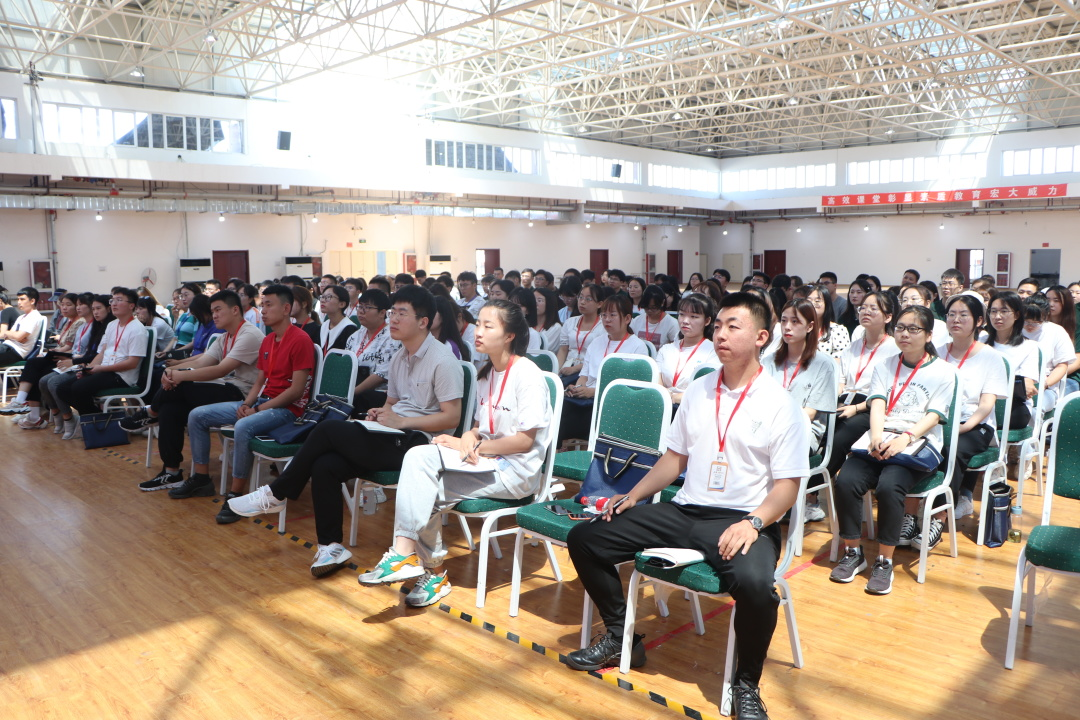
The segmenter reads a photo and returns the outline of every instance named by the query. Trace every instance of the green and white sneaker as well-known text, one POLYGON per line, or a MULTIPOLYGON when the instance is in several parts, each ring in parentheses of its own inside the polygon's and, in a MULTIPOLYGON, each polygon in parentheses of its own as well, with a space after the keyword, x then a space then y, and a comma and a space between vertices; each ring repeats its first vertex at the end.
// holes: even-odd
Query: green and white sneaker
POLYGON ((426 570, 405 598, 406 604, 412 607, 423 607, 433 604, 450 593, 452 589, 445 572, 438 574, 434 574, 426 570))
POLYGON ((358 582, 363 585, 377 585, 398 582, 421 576, 425 573, 417 555, 413 553, 407 556, 401 555, 391 547, 383 556, 379 563, 370 571, 359 575, 358 582))

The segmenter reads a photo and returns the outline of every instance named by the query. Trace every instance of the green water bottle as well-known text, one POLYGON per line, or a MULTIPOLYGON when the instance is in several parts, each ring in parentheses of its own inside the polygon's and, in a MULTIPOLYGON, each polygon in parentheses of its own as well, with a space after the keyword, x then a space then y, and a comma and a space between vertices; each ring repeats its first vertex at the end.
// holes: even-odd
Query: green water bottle
POLYGON ((1010 509, 1011 517, 1011 527, 1008 534, 1009 541, 1015 543, 1020 543, 1022 539, 1022 532, 1021 528, 1022 522, 1022 508, 1018 505, 1013 504, 1010 509))

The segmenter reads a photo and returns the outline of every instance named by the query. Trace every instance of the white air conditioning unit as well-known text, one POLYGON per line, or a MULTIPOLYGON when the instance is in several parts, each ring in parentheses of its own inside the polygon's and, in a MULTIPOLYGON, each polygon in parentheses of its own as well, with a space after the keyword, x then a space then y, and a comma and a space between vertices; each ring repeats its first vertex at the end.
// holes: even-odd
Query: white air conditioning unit
POLYGON ((284 275, 295 275, 305 279, 311 279, 313 276, 313 263, 311 257, 303 256, 284 257, 285 269, 284 275))
POLYGON ((212 278, 212 263, 210 258, 198 258, 196 259, 181 259, 179 277, 181 283, 196 282, 203 283, 212 278))
POLYGON ((429 255, 428 265, 425 269, 429 276, 436 276, 443 272, 451 272, 451 265, 452 255, 429 255))

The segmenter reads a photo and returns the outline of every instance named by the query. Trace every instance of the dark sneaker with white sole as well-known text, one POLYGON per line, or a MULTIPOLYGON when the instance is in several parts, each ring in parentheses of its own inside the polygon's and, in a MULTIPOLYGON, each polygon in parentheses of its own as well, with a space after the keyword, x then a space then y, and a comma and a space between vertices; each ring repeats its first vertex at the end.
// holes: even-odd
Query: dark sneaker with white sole
POLYGON ((924 541, 928 542, 928 551, 934 548, 942 541, 943 525, 942 521, 936 518, 931 518, 930 523, 930 528, 926 531, 921 531, 912 538, 911 545, 913 548, 921 550, 924 541))
POLYGON ((903 518, 897 546, 902 546, 906 547, 912 545, 912 538, 919 534, 918 519, 912 514, 905 514, 903 518))
POLYGON ((147 409, 141 408, 134 413, 126 416, 120 420, 119 424, 121 428, 128 432, 138 432, 149 426, 157 423, 159 419, 155 416, 150 416, 147 409))
POLYGON ((871 569, 870 577, 866 584, 865 591, 870 594, 881 595, 885 595, 890 593, 892 588, 893 574, 893 562, 879 555, 871 569))
POLYGON ((733 717, 737 720, 768 720, 767 709, 760 697, 759 688, 744 680, 734 682, 731 688, 733 717))
MULTIPOLYGON (((622 639, 613 637, 611 633, 595 636, 592 643, 589 647, 568 653, 566 662, 569 667, 576 670, 593 671, 611 667, 618 667, 621 662, 622 639)), ((645 648, 643 641, 644 635, 635 635, 631 650, 631 658, 630 667, 637 668, 642 666, 646 663, 645 648)))
POLYGON ((192 475, 180 485, 169 490, 169 497, 173 499, 185 499, 193 497, 209 497, 217 494, 212 480, 208 475, 196 473, 192 475))
POLYGON ((867 564, 861 546, 854 548, 847 548, 845 553, 831 573, 830 578, 833 582, 848 583, 852 582, 857 575, 867 568, 867 564))
POLYGON ((222 507, 215 517, 217 524, 232 524, 244 518, 236 513, 229 506, 228 501, 235 498, 240 497, 240 493, 229 491, 225 496, 223 500, 222 507))
POLYGON ((139 484, 139 489, 143 491, 155 491, 179 487, 183 482, 183 471, 178 471, 175 475, 163 469, 158 475, 151 479, 143 482, 139 484))

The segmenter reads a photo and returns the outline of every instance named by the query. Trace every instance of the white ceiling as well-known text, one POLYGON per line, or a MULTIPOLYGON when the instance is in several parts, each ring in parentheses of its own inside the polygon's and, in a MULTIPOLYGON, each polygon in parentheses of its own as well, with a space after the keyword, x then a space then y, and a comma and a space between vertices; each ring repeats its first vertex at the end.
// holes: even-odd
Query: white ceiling
POLYGON ((274 96, 280 86, 333 69, 348 77, 378 77, 413 88, 423 99, 422 112, 432 117, 579 136, 662 149, 730 156, 1080 124, 1080 14, 1074 0, 899 0, 835 0, 774 2, 697 0, 200 0, 1 0, 0 5, 0 66, 25 72, 31 62, 45 75, 239 96, 274 96))

